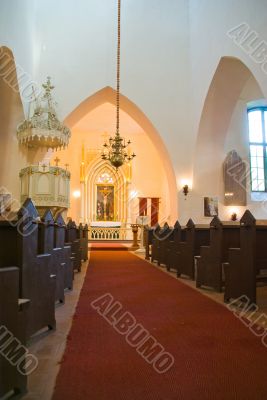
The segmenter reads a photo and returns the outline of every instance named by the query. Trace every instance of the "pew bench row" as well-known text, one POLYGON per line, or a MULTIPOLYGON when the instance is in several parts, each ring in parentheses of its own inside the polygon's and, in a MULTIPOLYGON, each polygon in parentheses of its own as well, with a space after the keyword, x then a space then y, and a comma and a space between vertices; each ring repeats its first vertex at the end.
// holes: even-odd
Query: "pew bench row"
POLYGON ((165 265, 168 271, 172 270, 176 271, 177 277, 185 277, 196 281, 196 287, 209 288, 219 292, 224 291, 224 301, 228 302, 242 296, 248 298, 250 303, 257 304, 257 287, 259 283, 266 284, 267 280, 267 221, 257 221, 247 209, 239 222, 222 222, 217 216, 212 219, 210 225, 197 225, 190 219, 184 228, 177 221, 172 229, 166 222, 162 228, 158 225, 153 228, 147 227, 145 232, 146 240, 146 258, 160 265, 165 265))
MULTIPOLYGON (((20 367, 10 362, 3 352, 5 345, 3 341, 5 337, 4 330, 10 331, 15 338, 23 347, 31 336, 46 327, 51 330, 56 328, 55 309, 56 303, 65 303, 65 290, 72 290, 73 286, 74 272, 80 272, 82 263, 88 259, 88 228, 80 224, 78 228, 71 219, 66 225, 60 212, 55 217, 48 209, 41 218, 32 202, 29 198, 16 214, 7 219, 0 220, 0 354, 0 399, 10 391, 25 393, 27 386, 26 376, 23 372, 26 350, 23 358, 22 353, 20 367)), ((10 349, 8 354, 15 357, 14 349, 10 349)))

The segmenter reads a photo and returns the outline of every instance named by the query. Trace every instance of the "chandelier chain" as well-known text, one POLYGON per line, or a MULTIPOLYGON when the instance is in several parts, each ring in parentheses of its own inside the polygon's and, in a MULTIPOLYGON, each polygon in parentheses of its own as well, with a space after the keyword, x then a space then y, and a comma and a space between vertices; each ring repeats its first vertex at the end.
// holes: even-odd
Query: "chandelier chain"
POLYGON ((120 53, 121 27, 121 0, 118 0, 118 17, 117 36, 117 82, 116 101, 116 133, 119 134, 119 120, 120 100, 120 53))
POLYGON ((101 156, 103 160, 108 160, 111 164, 116 170, 120 167, 125 163, 129 163, 136 155, 130 151, 130 146, 131 142, 129 139, 126 143, 125 138, 121 137, 119 132, 120 126, 120 62, 121 35, 121 0, 117 0, 117 7, 118 5, 117 14, 117 55, 116 94, 116 132, 114 137, 110 137, 108 141, 104 143, 101 156))

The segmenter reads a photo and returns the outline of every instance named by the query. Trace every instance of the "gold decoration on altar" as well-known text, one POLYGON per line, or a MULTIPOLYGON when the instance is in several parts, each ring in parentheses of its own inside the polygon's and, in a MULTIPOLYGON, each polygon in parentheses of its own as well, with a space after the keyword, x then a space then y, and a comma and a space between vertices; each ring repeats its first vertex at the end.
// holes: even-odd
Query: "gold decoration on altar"
MULTIPOLYGON (((99 149, 86 149, 84 144, 83 142, 81 149, 80 175, 80 183, 84 183, 86 179, 86 175, 90 166, 94 164, 99 157, 99 149)), ((129 162, 125 162, 123 166, 122 165, 122 170, 125 177, 127 183, 131 183, 132 179, 132 164, 129 160, 129 162)), ((106 132, 102 135, 102 137, 106 137, 108 136, 106 132)), ((103 181, 102 183, 111 183, 107 181, 105 182, 103 181)), ((109 174, 108 170, 104 171, 109 174)), ((130 148, 129 151, 131 151, 130 148)))
POLYGON ((104 221, 105 217, 107 221, 120 221, 124 223, 127 219, 128 196, 129 184, 131 181, 131 163, 126 163, 117 171, 111 167, 110 163, 101 159, 99 152, 99 148, 86 148, 86 142, 80 146, 80 173, 82 218, 93 221, 104 221), (104 202, 103 195, 99 190, 103 189, 103 187, 107 187, 110 191, 112 186, 114 189, 114 194, 110 194, 107 199, 106 216, 104 217, 104 202))
POLYGON ((105 172, 104 172, 98 177, 97 182, 97 183, 104 184, 113 184, 114 182, 113 178, 110 175, 106 170, 105 172))
POLYGON ((64 148, 68 145, 71 134, 70 129, 58 120, 55 108, 56 104, 52 98, 51 91, 55 88, 51 84, 51 78, 48 76, 46 84, 42 85, 44 89, 44 93, 40 100, 36 97, 33 88, 33 100, 34 110, 32 115, 30 117, 31 111, 31 105, 29 111, 29 117, 17 126, 17 137, 20 144, 26 145, 29 147, 40 147, 51 148, 56 150, 59 148, 64 148))
POLYGON ((131 183, 132 179, 132 164, 131 162, 127 162, 129 163, 125 164, 125 174, 127 183, 131 183))

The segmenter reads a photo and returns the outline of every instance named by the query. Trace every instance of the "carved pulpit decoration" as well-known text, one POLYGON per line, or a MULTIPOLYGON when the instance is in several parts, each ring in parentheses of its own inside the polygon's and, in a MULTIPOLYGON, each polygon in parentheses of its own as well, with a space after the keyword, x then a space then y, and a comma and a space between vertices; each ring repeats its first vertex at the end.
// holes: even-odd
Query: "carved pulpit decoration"
POLYGON ((224 186, 224 204, 230 206, 228 205, 239 206, 243 206, 247 205, 247 201, 246 186, 247 185, 246 178, 247 172, 246 168, 246 164, 234 149, 228 153, 226 158, 223 164, 224 186))

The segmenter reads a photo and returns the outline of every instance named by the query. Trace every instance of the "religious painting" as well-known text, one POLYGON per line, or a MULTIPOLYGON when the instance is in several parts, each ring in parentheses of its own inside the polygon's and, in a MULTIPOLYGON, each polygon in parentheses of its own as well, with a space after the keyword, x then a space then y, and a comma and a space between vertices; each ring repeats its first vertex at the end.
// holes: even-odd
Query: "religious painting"
POLYGON ((204 216, 207 217, 211 217, 218 216, 218 198, 216 197, 204 197, 204 216))
POLYGON ((102 221, 113 221, 114 219, 114 186, 112 185, 97 185, 97 199, 96 212, 97 220, 102 221))
POLYGON ((246 162, 242 160, 242 159, 234 149, 228 153, 223 165, 225 194, 224 195, 224 204, 226 205, 243 206, 247 205, 247 171, 246 162))

